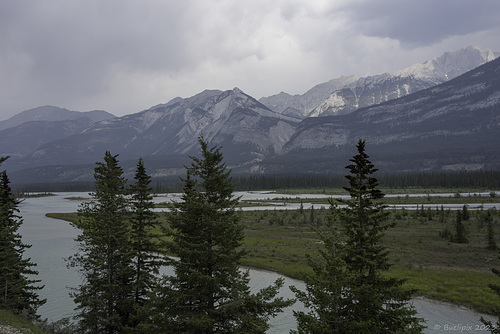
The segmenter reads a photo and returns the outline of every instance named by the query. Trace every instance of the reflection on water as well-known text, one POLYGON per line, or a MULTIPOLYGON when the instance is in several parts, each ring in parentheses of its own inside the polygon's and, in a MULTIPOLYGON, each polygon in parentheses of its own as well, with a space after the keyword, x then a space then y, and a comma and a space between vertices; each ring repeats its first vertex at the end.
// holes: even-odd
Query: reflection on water
MULTIPOLYGON (((31 257, 32 261, 37 263, 38 277, 45 286, 40 293, 41 298, 47 298, 47 303, 39 308, 39 314, 44 318, 55 321, 73 314, 74 304, 69 295, 70 287, 76 287, 81 280, 77 272, 71 269, 67 269, 65 259, 75 252, 75 244, 73 239, 78 233, 67 222, 44 217, 47 212, 75 212, 80 202, 64 198, 71 197, 88 196, 88 193, 58 193, 56 197, 28 198, 19 205, 24 221, 20 231, 24 242, 33 246, 26 251, 26 256, 31 257)), ((455 333, 479 332, 474 329, 481 329, 480 317, 483 316, 492 321, 496 321, 493 317, 477 313, 465 308, 421 298, 417 298, 413 302, 419 316, 425 319, 427 327, 426 333, 455 333)), ((296 303, 272 320, 269 333, 287 333, 296 326, 292 310, 303 310, 303 306, 296 303)), ((250 270, 251 290, 256 291, 273 283, 280 276, 274 272, 255 270, 250 270)), ((281 289, 280 296, 290 298, 294 297, 287 286, 294 285, 304 290, 304 282, 285 277, 285 287, 281 289)), ((253 193, 244 193, 245 199, 252 198, 253 193)), ((260 196, 271 196, 268 194, 256 193, 260 196)), ((156 201, 166 201, 160 199, 156 201)))

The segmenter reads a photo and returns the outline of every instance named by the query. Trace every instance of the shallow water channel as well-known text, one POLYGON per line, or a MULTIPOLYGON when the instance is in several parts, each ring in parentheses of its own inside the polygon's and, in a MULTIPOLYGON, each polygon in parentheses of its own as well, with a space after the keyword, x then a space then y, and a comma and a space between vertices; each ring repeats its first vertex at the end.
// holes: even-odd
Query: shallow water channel
MULTIPOLYGON (((73 315, 74 304, 69 295, 71 287, 76 287, 81 280, 78 273, 72 269, 67 269, 65 259, 75 252, 74 239, 78 232, 65 221, 48 218, 44 215, 49 212, 75 212, 80 204, 79 200, 71 200, 67 198, 88 197, 88 193, 57 193, 56 196, 33 198, 28 198, 19 205, 24 222, 20 230, 24 243, 31 244, 31 248, 26 251, 26 256, 31 257, 32 261, 37 263, 38 277, 45 286, 40 292, 40 296, 47 299, 46 304, 39 308, 39 313, 42 317, 53 321, 73 315)), ((474 333, 482 332, 487 333, 479 320, 481 316, 493 321, 494 317, 477 313, 469 309, 423 298, 416 298, 412 302, 420 317, 425 318, 427 327, 426 333, 474 333)), ((303 306, 297 303, 272 320, 271 328, 267 333, 288 333, 290 329, 294 329, 296 325, 292 310, 302 310, 303 306)), ((251 269, 250 273, 252 290, 256 291, 274 282, 280 275, 273 272, 251 269)), ((294 297, 288 286, 293 285, 303 289, 304 285, 301 281, 285 277, 285 286, 281 290, 280 295, 290 298, 294 297)), ((239 193, 244 199, 271 198, 280 197, 278 194, 257 193, 239 193)), ((178 195, 169 195, 168 198, 157 197, 156 202, 164 202, 173 198, 178 198, 178 195)), ((310 194, 302 197, 311 197, 310 194)), ((308 203, 303 203, 306 208, 308 203)))

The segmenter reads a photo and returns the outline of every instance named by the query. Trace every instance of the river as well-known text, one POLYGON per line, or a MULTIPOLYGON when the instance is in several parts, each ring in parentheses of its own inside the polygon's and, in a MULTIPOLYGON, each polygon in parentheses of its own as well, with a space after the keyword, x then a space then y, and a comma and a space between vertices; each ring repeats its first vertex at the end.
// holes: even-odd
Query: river
MULTIPOLYGON (((65 259, 75 252, 75 244, 74 239, 78 232, 65 221, 52 219, 44 215, 49 212, 76 212, 80 201, 66 199, 72 197, 88 197, 88 193, 57 193, 56 196, 32 198, 25 199, 19 206, 24 221, 19 231, 22 236, 23 242, 33 246, 25 252, 25 256, 30 257, 33 262, 37 263, 38 278, 45 287, 40 291, 40 297, 48 299, 46 304, 39 308, 38 312, 42 317, 54 321, 74 314, 74 304, 69 295, 72 287, 76 287, 81 280, 79 274, 72 269, 67 269, 65 259)), ((477 313, 469 309, 423 298, 416 298, 412 302, 418 312, 418 316, 425 319, 427 328, 424 333, 476 333, 482 330, 480 319, 481 316, 495 322, 493 317, 477 313)), ((297 325, 291 310, 303 310, 303 306, 297 303, 270 321, 271 327, 268 333, 276 334, 287 333, 297 325)), ((250 274, 250 284, 253 291, 269 285, 281 275, 272 272, 251 269, 250 274)), ((285 285, 280 292, 280 296, 294 298, 293 294, 288 287, 294 285, 304 290, 304 282, 285 277, 285 285)), ((273 198, 280 196, 275 194, 253 193, 239 193, 247 199, 264 196, 273 198)), ((165 198, 156 198, 157 202, 165 201, 165 198)), ((177 197, 169 194, 169 199, 177 197)))

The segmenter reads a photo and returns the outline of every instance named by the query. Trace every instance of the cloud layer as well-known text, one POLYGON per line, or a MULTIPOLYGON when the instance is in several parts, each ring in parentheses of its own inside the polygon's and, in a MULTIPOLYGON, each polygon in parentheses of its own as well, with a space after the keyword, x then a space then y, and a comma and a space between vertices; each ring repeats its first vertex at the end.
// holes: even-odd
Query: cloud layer
POLYGON ((472 45, 484 46, 500 52, 500 2, 496 0, 428 0, 412 1, 390 0, 167 0, 75 0, 30 0, 16 1, 0 0, 0 119, 5 119, 23 110, 48 104, 75 110, 103 109, 118 115, 136 112, 178 96, 189 97, 205 89, 231 89, 236 86, 257 98, 285 91, 292 94, 303 93, 316 84, 344 75, 369 75, 394 71, 437 56, 446 51, 452 51, 472 45))

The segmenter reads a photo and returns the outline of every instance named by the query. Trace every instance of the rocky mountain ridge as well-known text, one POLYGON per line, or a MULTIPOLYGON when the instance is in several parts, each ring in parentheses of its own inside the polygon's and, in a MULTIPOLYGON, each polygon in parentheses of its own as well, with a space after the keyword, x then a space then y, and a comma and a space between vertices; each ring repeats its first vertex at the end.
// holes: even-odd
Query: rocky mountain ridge
POLYGON ((112 114, 99 110, 84 112, 72 111, 52 106, 44 106, 24 111, 6 120, 0 122, 0 154, 3 156, 10 156, 11 159, 20 158, 30 155, 38 148, 44 144, 57 140, 62 139, 79 132, 87 128, 91 125, 97 122, 108 119, 115 118, 112 114))
POLYGON ((289 115, 303 119, 309 116, 312 110, 329 97, 331 93, 342 88, 354 83, 359 80, 359 77, 353 75, 349 76, 344 76, 316 85, 305 93, 301 95, 292 95, 282 92, 278 94, 262 98, 258 100, 272 110, 282 114, 289 115))
POLYGON ((44 121, 49 122, 62 121, 66 121, 85 118, 92 124, 93 123, 116 117, 108 112, 101 110, 96 110, 84 112, 70 110, 53 106, 47 105, 23 111, 6 120, 0 121, 0 131, 9 128, 15 127, 27 122, 34 121, 44 121))
POLYGON ((273 110, 287 114, 293 114, 302 118, 346 114, 358 109, 385 102, 397 98, 443 83, 498 57, 491 49, 470 46, 454 52, 448 52, 429 61, 416 64, 392 74, 386 73, 379 75, 359 78, 354 76, 336 79, 314 87, 303 95, 288 96, 284 93, 269 97, 260 99, 261 102, 265 104, 273 110))
MULTIPOLYGON (((18 182, 36 182, 40 180, 69 181, 91 179, 94 162, 102 159, 105 150, 119 155, 121 161, 136 161, 140 156, 151 164, 151 174, 156 177, 182 174, 187 155, 198 154, 197 137, 202 135, 213 144, 221 146, 229 167, 236 173, 317 173, 342 172, 346 161, 352 154, 352 147, 358 138, 366 138, 371 152, 375 153, 377 163, 388 171, 407 171, 438 170, 458 168, 499 169, 500 165, 496 144, 500 138, 500 82, 500 60, 496 59, 445 83, 377 105, 357 110, 349 114, 301 119, 274 111, 237 88, 227 91, 207 90, 187 99, 178 98, 135 114, 105 120, 95 123, 76 133, 41 144, 31 152, 8 160, 3 166, 14 172, 12 178, 18 182)), ((345 77, 344 82, 354 79, 345 77)), ((136 163, 129 163, 132 169, 136 163)))
POLYGON ((197 151, 197 138, 201 135, 214 144, 223 145, 233 158, 234 163, 247 164, 253 161, 260 161, 266 156, 278 153, 294 132, 298 119, 277 113, 272 111, 250 96, 236 88, 229 91, 208 90, 186 99, 177 99, 166 104, 156 106, 142 112, 99 122, 74 135, 42 145, 30 155, 19 161, 18 169, 27 166, 82 164, 100 160, 105 149, 120 155, 122 159, 131 159, 141 156, 167 156, 183 154, 192 154, 197 151))
POLYGON ((495 59, 465 74, 439 85, 391 101, 361 109, 345 115, 306 119, 299 125, 295 133, 283 149, 284 155, 290 155, 307 161, 308 151, 315 150, 341 150, 360 138, 366 139, 374 153, 379 154, 379 164, 389 170, 408 171, 469 169, 498 169, 500 165, 500 151, 497 144, 500 140, 500 59, 495 59))

